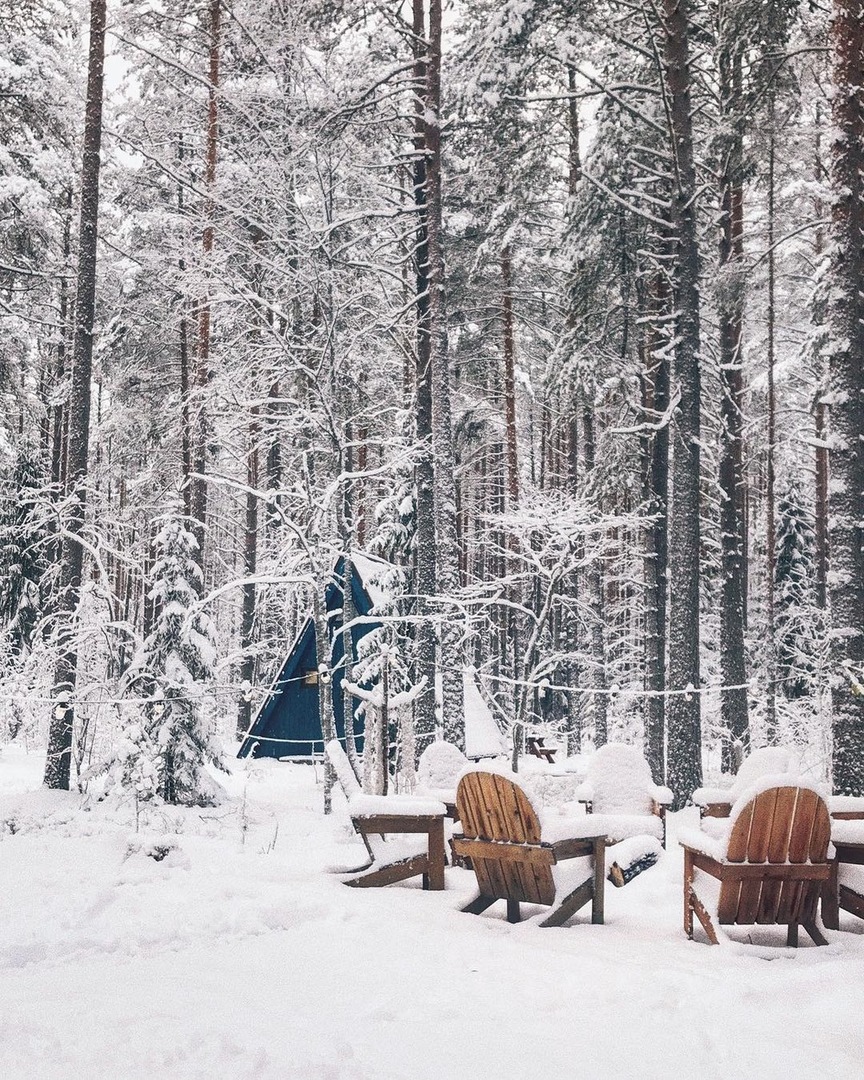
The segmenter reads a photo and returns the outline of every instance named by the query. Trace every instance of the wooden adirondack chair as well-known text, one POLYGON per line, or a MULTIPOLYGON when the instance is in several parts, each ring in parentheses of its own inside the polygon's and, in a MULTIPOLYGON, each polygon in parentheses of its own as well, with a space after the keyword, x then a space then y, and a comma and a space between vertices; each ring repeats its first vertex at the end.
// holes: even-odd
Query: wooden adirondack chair
POLYGON ((423 889, 444 890, 445 846, 444 828, 445 806, 440 801, 399 795, 385 796, 366 795, 362 791, 345 752, 337 740, 327 744, 325 751, 348 802, 348 809, 354 829, 362 839, 370 859, 364 866, 342 872, 352 875, 344 883, 356 887, 379 887, 422 875, 423 889))
POLYGON ((718 944, 717 925, 787 925, 787 944, 794 947, 798 942, 798 926, 802 925, 817 945, 828 944, 816 924, 817 909, 823 889, 831 878, 832 866, 828 859, 831 826, 828 808, 819 793, 802 781, 794 781, 787 786, 772 786, 750 797, 746 792, 733 808, 725 836, 712 837, 700 830, 682 830, 679 837, 685 853, 684 892, 684 930, 692 939, 694 912, 712 944, 718 944))
POLYGON ((586 781, 577 789, 577 799, 585 804, 587 813, 600 814, 605 820, 610 844, 635 836, 648 835, 657 837, 665 848, 665 807, 673 802, 671 789, 654 784, 648 762, 639 748, 624 744, 608 743, 597 750, 589 761, 586 781))
POLYGON ((603 923, 605 828, 603 836, 592 836, 590 819, 577 819, 583 826, 584 835, 547 843, 542 840, 539 817, 524 790, 508 776, 478 771, 463 775, 457 790, 457 812, 464 834, 453 838, 454 851, 460 856, 469 858, 477 879, 479 893, 462 911, 479 914, 500 899, 506 900, 508 922, 520 922, 520 903, 528 903, 552 906, 553 910, 541 926, 560 926, 591 899, 593 923, 603 923), (556 867, 561 861, 581 857, 585 862, 575 866, 571 881, 565 882, 556 867))

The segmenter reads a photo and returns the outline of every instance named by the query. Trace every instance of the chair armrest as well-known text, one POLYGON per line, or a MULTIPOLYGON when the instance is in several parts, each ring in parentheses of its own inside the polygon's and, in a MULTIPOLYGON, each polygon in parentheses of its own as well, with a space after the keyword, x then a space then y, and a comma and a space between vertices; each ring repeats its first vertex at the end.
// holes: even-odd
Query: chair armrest
MULTIPOLYGON (((557 862, 568 859, 593 855, 595 851, 595 841, 591 839, 584 839, 574 838, 555 842, 550 846, 557 862)), ((600 842, 605 843, 605 835, 600 842)))
POLYGON ((594 789, 591 783, 586 781, 580 784, 577 788, 575 794, 576 801, 589 804, 593 802, 594 796, 594 789))
POLYGON ((706 834, 699 829, 687 828, 679 831, 678 839, 680 844, 686 851, 706 857, 713 867, 702 864, 704 860, 700 860, 700 867, 718 877, 715 867, 719 873, 719 867, 725 862, 726 844, 706 834))
POLYGON ((650 793, 652 798, 658 805, 663 807, 671 805, 674 800, 674 795, 670 788, 658 785, 654 785, 650 793))
POLYGON ((704 787, 696 789, 693 793, 691 799, 693 804, 697 806, 703 807, 710 804, 720 804, 727 803, 730 805, 736 801, 736 795, 731 786, 727 788, 715 787, 704 787))

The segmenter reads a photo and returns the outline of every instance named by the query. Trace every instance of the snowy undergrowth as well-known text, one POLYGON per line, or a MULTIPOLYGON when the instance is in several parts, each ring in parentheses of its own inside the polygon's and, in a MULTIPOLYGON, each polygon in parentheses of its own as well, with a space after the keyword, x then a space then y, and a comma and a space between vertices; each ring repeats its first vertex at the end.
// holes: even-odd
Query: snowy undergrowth
MULTIPOLYGON (((377 890, 347 890, 327 867, 361 862, 364 851, 349 827, 340 795, 332 819, 321 815, 322 793, 311 768, 257 762, 229 777, 230 799, 219 808, 148 811, 135 820, 134 806, 113 801, 82 803, 81 796, 40 791, 41 764, 9 748, 0 753, 0 821, 14 818, 19 827, 0 833, 0 1075, 11 1080, 146 1080, 161 1074, 180 1080, 252 1080, 472 1080, 479 1075, 500 1078, 714 1078, 859 1077, 864 1046, 857 1019, 864 982, 864 924, 848 916, 829 949, 716 948, 686 940, 681 929, 681 858, 673 843, 655 867, 620 890, 608 888, 606 926, 591 926, 584 911, 565 929, 539 929, 533 921, 511 927, 497 907, 476 918, 458 910, 474 893, 473 874, 448 869, 446 893, 422 893, 415 882, 377 890)), ((760 942, 782 942, 782 932, 765 929, 750 935, 760 942)))

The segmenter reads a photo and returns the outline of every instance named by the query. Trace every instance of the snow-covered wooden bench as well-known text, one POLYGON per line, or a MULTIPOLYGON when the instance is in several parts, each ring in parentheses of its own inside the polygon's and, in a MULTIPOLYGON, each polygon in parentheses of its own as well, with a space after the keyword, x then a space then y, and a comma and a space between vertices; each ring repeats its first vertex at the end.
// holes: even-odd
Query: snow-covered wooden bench
POLYGON ((363 866, 349 871, 345 883, 357 887, 379 887, 422 874, 424 890, 444 890, 445 859, 444 820, 447 811, 444 803, 435 799, 398 795, 364 795, 343 747, 335 740, 326 745, 326 753, 348 802, 348 809, 354 829, 362 839, 369 855, 369 862, 363 866))
POLYGON ((712 944, 719 943, 718 928, 723 925, 786 925, 788 945, 797 946, 799 925, 803 926, 817 946, 827 943, 816 924, 819 902, 832 877, 832 863, 829 857, 831 826, 828 808, 821 792, 806 780, 780 775, 756 781, 740 795, 728 818, 711 824, 709 828, 680 830, 679 839, 685 854, 684 887, 684 930, 692 939, 694 912, 712 944))
POLYGON ((470 859, 478 883, 478 895, 461 910, 475 914, 481 913, 498 900, 506 900, 508 922, 520 922, 522 902, 550 906, 552 910, 541 926, 560 926, 588 902, 592 902, 592 923, 602 923, 604 918, 605 824, 583 816, 573 821, 573 832, 558 839, 542 839, 540 818, 524 789, 513 779, 499 773, 472 771, 462 776, 457 792, 457 812, 464 834, 454 837, 453 848, 459 856, 470 859), (570 864, 564 868, 560 863, 570 860, 570 864))
POLYGON ((763 747, 753 751, 743 760, 736 774, 727 787, 702 787, 693 792, 692 803, 700 808, 700 816, 725 818, 729 816, 732 806, 737 800, 741 792, 762 776, 788 773, 792 766, 792 758, 789 750, 781 747, 763 747))

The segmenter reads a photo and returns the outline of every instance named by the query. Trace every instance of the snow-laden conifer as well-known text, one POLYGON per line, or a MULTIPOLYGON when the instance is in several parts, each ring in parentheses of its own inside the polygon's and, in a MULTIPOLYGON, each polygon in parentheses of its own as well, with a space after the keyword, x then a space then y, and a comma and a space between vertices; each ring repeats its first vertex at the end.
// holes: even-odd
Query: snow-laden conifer
POLYGON ((139 736, 136 724, 125 732, 135 751, 129 754, 129 782, 137 783, 150 772, 137 759, 151 757, 158 780, 154 791, 168 802, 190 805, 213 803, 215 786, 204 770, 205 762, 221 766, 221 753, 214 739, 214 702, 210 693, 216 655, 215 634, 211 619, 198 605, 201 571, 196 559, 197 543, 194 536, 179 521, 171 520, 165 524, 155 539, 158 554, 153 573, 153 585, 150 595, 156 609, 154 626, 135 665, 138 683, 151 688, 151 700, 144 705, 145 721, 139 736))

